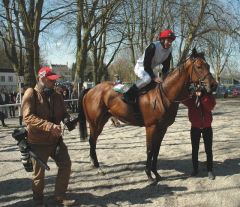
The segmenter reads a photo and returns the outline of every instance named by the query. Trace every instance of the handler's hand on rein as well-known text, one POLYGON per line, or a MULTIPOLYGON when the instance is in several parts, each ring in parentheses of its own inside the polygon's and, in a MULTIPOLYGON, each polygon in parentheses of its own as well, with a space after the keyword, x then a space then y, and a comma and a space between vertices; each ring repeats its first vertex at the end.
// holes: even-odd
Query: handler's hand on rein
POLYGON ((201 91, 196 91, 196 96, 201 97, 202 93, 201 91))

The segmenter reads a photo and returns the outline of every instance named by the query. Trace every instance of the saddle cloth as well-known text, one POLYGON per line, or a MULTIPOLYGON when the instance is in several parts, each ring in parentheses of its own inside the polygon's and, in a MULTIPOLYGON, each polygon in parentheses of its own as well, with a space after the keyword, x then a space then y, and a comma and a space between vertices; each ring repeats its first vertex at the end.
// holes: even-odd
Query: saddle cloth
MULTIPOLYGON (((122 94, 128 91, 128 89, 132 86, 128 84, 117 83, 119 84, 114 85, 113 90, 117 92, 122 94)), ((151 81, 148 85, 140 89, 139 88, 138 95, 141 95, 146 93, 150 90, 156 87, 157 83, 153 81, 151 81)))
POLYGON ((121 83, 117 83, 119 84, 114 85, 113 90, 119 93, 123 93, 122 94, 126 92, 127 92, 130 87, 129 85, 125 85, 121 83))

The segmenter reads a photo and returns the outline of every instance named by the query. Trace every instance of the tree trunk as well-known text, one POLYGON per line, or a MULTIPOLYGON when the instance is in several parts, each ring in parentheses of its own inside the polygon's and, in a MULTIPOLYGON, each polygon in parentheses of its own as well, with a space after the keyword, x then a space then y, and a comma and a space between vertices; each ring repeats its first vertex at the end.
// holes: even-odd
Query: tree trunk
POLYGON ((24 76, 24 81, 25 85, 26 85, 30 87, 34 87, 34 86, 36 82, 35 78, 34 65, 34 49, 32 47, 32 38, 29 37, 25 37, 26 57, 26 66, 24 76))

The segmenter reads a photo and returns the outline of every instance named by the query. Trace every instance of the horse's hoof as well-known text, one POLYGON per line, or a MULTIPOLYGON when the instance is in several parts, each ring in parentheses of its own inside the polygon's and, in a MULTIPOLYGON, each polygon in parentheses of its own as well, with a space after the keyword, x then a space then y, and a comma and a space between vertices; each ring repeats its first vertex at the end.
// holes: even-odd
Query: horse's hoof
POLYGON ((156 175, 156 182, 158 182, 162 180, 162 177, 160 175, 156 175))
POLYGON ((95 168, 99 168, 99 164, 98 161, 96 161, 92 159, 90 159, 91 165, 95 168))
POLYGON ((149 183, 150 182, 153 182, 155 179, 152 177, 151 172, 151 171, 145 169, 145 172, 148 178, 149 183))
POLYGON ((158 184, 158 180, 157 182, 154 178, 152 181, 149 181, 150 185, 149 183, 150 186, 154 186, 158 184))
POLYGON ((103 168, 98 168, 98 173, 102 175, 106 175, 106 173, 101 169, 103 168))
POLYGON ((155 180, 153 177, 149 176, 148 177, 148 182, 152 183, 156 181, 155 180))
POLYGON ((84 142, 88 141, 87 138, 80 138, 80 142, 84 142))
POLYGON ((162 181, 162 178, 158 173, 156 170, 152 170, 152 173, 155 175, 155 179, 158 183, 161 179, 162 181))

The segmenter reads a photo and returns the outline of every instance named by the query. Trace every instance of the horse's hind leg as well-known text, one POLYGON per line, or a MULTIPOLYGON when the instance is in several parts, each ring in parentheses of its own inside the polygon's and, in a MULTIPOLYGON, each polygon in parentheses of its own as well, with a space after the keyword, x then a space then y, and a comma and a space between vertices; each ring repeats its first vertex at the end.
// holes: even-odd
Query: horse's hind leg
POLYGON ((91 132, 90 135, 89 139, 90 151, 90 155, 91 163, 92 163, 94 167, 99 167, 99 164, 98 159, 96 153, 96 139, 97 141, 96 137, 95 139, 91 136, 91 132))
POLYGON ((151 170, 152 156, 152 151, 147 151, 147 160, 146 164, 145 173, 147 174, 148 180, 153 181, 154 180, 151 174, 151 170))
POLYGON ((96 124, 89 124, 90 126, 90 135, 89 139, 90 149, 90 158, 93 165, 93 166, 98 168, 99 166, 99 164, 96 152, 96 147, 97 139, 100 134, 102 131, 104 126, 108 120, 109 117, 104 117, 103 119, 96 124))

